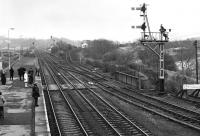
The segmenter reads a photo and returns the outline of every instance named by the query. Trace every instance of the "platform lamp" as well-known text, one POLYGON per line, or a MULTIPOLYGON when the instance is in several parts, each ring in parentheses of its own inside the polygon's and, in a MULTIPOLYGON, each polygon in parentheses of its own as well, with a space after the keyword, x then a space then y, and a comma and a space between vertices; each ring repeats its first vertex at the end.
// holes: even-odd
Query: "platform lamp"
POLYGON ((10 64, 11 66, 10 61, 10 45, 9 32, 10 30, 14 30, 16 28, 8 28, 8 46, 9 58, 9 69, 11 68, 10 64))

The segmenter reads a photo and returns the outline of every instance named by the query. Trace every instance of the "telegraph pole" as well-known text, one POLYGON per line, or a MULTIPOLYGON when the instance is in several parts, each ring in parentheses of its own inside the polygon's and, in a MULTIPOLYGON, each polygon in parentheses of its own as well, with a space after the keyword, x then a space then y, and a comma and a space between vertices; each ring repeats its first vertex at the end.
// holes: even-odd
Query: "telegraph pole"
MULTIPOLYGON (((195 47, 195 55, 196 59, 195 57, 196 61, 196 84, 198 84, 198 75, 199 77, 198 72, 198 42, 196 39, 193 43, 193 44, 195 47)), ((196 89, 191 95, 197 97, 199 96, 200 90, 200 89, 196 89)))
POLYGON ((197 40, 195 40, 193 44, 195 46, 195 50, 196 62, 196 84, 198 84, 198 46, 197 48, 198 44, 197 40))
POLYGON ((8 64, 9 62, 9 70, 11 67, 11 61, 10 63, 11 59, 10 61, 11 57, 10 59, 11 55, 10 49, 10 45, 9 41, 10 43, 9 30, 14 30, 16 28, 9 28, 8 31, 8 48, 9 58, 8 62, 9 60, 8 64))
MULTIPOLYGON (((136 28, 140 28, 144 31, 140 34, 142 34, 140 41, 140 43, 144 46, 148 48, 159 57, 159 76, 160 92, 164 93, 164 44, 169 41, 168 34, 168 33, 165 28, 161 25, 159 31, 160 32, 151 32, 149 23, 147 15, 147 8, 145 2, 141 7, 135 9, 140 11, 141 11, 141 15, 139 16, 143 17, 144 22, 143 23, 141 26, 136 26, 136 28), (147 32, 146 30, 147 27, 147 32), (158 52, 157 50, 158 47, 158 52)), ((136 8, 132 8, 132 10, 136 10, 134 9, 136 8)), ((132 26, 132 28, 135 28, 135 26, 132 26)), ((170 28, 169 31, 171 31, 170 28)))

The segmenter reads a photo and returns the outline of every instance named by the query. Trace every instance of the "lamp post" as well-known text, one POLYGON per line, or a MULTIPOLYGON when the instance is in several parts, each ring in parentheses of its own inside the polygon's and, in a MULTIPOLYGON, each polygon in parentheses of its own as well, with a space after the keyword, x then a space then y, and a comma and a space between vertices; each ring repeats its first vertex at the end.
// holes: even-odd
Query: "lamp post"
POLYGON ((9 70, 10 68, 10 64, 11 66, 10 61, 10 45, 9 34, 9 30, 14 30, 16 28, 9 28, 8 31, 8 46, 9 58, 9 70))
MULTIPOLYGON (((22 44, 20 47, 19 54, 19 62, 21 58, 21 54, 23 50, 22 44)), ((22 41, 23 36, 24 35, 21 35, 19 36, 22 41)))

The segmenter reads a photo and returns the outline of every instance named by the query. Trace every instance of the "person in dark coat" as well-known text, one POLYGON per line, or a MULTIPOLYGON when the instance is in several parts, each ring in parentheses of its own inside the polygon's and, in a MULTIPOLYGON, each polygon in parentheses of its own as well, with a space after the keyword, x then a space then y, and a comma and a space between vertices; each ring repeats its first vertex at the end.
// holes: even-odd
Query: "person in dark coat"
POLYGON ((6 101, 3 95, 2 96, 2 92, 0 92, 0 117, 3 118, 4 118, 4 104, 6 101))
POLYGON ((32 68, 28 71, 29 83, 30 84, 34 83, 33 82, 33 76, 34 72, 32 68))
POLYGON ((11 67, 9 71, 10 71, 10 80, 13 80, 14 72, 13 68, 11 67))
POLYGON ((6 83, 6 75, 4 69, 1 73, 1 81, 2 85, 5 85, 6 83))
POLYGON ((22 80, 21 78, 22 76, 22 68, 20 68, 22 67, 18 68, 18 71, 19 79, 22 80))
POLYGON ((35 106, 39 106, 38 103, 38 97, 40 97, 39 90, 39 89, 36 83, 34 83, 32 90, 32 97, 34 98, 35 106))

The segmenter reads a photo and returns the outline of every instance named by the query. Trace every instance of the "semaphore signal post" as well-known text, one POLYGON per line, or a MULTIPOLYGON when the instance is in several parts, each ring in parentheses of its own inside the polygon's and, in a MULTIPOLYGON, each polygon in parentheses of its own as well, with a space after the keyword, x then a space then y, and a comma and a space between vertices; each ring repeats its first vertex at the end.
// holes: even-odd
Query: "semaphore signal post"
POLYGON ((132 28, 139 28, 143 30, 143 32, 141 34, 141 38, 140 40, 141 44, 148 48, 159 57, 159 74, 160 92, 164 93, 164 47, 165 43, 169 41, 168 34, 171 30, 169 29, 168 33, 167 30, 163 27, 162 23, 158 32, 151 32, 149 23, 147 15, 147 5, 144 3, 141 7, 133 8, 131 9, 134 10, 140 10, 141 12, 140 16, 143 17, 143 21, 144 21, 142 25, 140 26, 132 26, 132 28))

